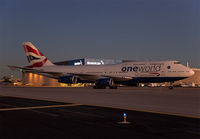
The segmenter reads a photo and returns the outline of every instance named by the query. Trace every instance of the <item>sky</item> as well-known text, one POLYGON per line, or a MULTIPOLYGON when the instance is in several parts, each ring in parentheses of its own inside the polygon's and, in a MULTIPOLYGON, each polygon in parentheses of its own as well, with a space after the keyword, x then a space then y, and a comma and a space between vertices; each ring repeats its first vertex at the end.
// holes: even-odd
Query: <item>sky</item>
POLYGON ((200 0, 0 0, 0 68, 1 72, 0 77, 7 75, 13 74, 17 76, 18 73, 9 70, 6 65, 15 65, 22 66, 28 64, 22 45, 23 41, 31 41, 46 56, 53 62, 75 59, 84 57, 91 58, 127 59, 132 60, 176 60, 181 61, 184 65, 188 61, 191 67, 200 68, 200 0))

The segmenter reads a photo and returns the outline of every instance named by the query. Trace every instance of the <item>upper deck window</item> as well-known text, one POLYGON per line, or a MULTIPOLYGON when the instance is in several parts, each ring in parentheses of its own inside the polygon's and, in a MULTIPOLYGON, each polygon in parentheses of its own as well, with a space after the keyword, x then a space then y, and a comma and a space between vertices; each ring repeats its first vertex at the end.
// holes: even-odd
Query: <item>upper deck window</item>
POLYGON ((182 64, 178 61, 177 61, 175 62, 173 63, 175 64, 182 64))

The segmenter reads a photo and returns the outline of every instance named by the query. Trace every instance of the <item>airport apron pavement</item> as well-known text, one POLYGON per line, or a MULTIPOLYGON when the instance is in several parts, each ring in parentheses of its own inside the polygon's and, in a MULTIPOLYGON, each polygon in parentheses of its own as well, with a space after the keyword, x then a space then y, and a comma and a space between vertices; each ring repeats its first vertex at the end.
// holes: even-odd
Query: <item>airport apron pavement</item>
POLYGON ((132 110, 149 112, 165 114, 182 116, 189 117, 200 118, 200 88, 176 88, 173 90, 169 90, 166 88, 139 88, 133 87, 114 89, 113 90, 109 89, 103 89, 81 88, 69 88, 37 87, 16 87, 18 88, 10 87, 4 87, 0 89, 0 95, 26 98, 52 101, 70 103, 75 103, 87 105, 99 106, 132 110))

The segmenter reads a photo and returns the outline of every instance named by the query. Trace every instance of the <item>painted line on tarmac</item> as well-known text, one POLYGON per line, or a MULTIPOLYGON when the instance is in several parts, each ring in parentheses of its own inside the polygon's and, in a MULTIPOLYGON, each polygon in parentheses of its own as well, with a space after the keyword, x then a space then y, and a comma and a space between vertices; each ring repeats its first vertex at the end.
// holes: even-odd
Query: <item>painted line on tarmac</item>
POLYGON ((67 107, 76 106, 80 106, 83 104, 67 104, 63 105, 57 105, 43 106, 39 106, 29 107, 25 107, 11 108, 6 108, 0 109, 0 111, 10 111, 23 110, 38 109, 52 108, 67 107))
POLYGON ((86 104, 81 104, 83 105, 94 106, 98 107, 111 108, 116 109, 127 110, 141 112, 151 113, 155 114, 159 114, 173 116, 177 116, 181 117, 190 118, 200 119, 200 116, 196 115, 189 115, 176 113, 164 112, 155 111, 151 110, 145 110, 133 108, 126 108, 115 106, 106 106, 100 105, 86 104))
MULTIPOLYGON (((142 112, 152 113, 159 114, 167 115, 172 116, 176 116, 190 118, 200 119, 200 116, 198 115, 189 115, 177 113, 163 112, 155 111, 151 110, 147 110, 134 108, 125 108, 117 106, 107 106, 103 105, 87 104, 77 104, 77 106, 81 105, 94 106, 98 107, 111 108, 117 109, 128 110, 142 112)), ((1 96, 14 97, 28 99, 32 99, 44 101, 60 102, 67 103, 64 101, 60 101, 44 98, 46 99, 42 98, 44 99, 33 98, 21 96, 17 96, 3 95, 1 93, 1 96)), ((0 109, 0 111, 4 111, 2 110, 0 109)), ((69 102, 72 103, 74 102, 69 102)), ((57 106, 59 106, 58 104, 57 106)), ((65 107, 64 105, 63 107, 65 107)), ((27 106, 26 108, 28 108, 27 106)))

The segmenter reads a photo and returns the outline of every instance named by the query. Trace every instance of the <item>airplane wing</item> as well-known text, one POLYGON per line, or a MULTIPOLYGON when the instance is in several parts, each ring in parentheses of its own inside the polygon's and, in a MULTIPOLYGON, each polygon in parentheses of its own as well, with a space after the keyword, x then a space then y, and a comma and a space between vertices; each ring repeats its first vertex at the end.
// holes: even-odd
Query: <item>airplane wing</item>
MULTIPOLYGON (((100 77, 104 77, 111 78, 115 81, 125 81, 133 79, 132 77, 128 76, 113 76, 107 75, 103 74, 105 75, 99 75, 100 77)), ((90 76, 90 77, 93 76, 97 76, 93 74, 89 74, 75 73, 69 73, 67 74, 75 75, 80 77, 84 77, 82 78, 90 76)))
MULTIPOLYGON (((66 74, 58 72, 50 72, 44 71, 40 69, 29 68, 27 67, 14 66, 8 65, 8 67, 12 70, 16 71, 20 71, 23 72, 23 71, 37 74, 52 78, 59 79, 61 77, 67 75, 65 74, 69 75, 73 75, 78 76, 84 78, 90 77, 94 76, 94 77, 98 75, 91 74, 77 73, 66 73, 66 74)), ((133 79, 132 77, 126 76, 113 76, 107 75, 103 74, 105 75, 99 75, 100 77, 104 77, 111 78, 115 81, 125 81, 133 79)))
POLYGON ((115 81, 125 81, 133 79, 133 77, 125 76, 105 76, 111 78, 115 81))
POLYGON ((31 70, 33 69, 29 68, 17 66, 8 65, 9 68, 14 71, 20 71, 27 70, 25 71, 31 70))
POLYGON ((23 72, 23 71, 37 74, 52 78, 58 79, 59 77, 64 76, 63 73, 55 72, 47 72, 45 71, 32 68, 25 67, 15 66, 8 65, 8 67, 12 70, 16 71, 20 71, 23 72))

